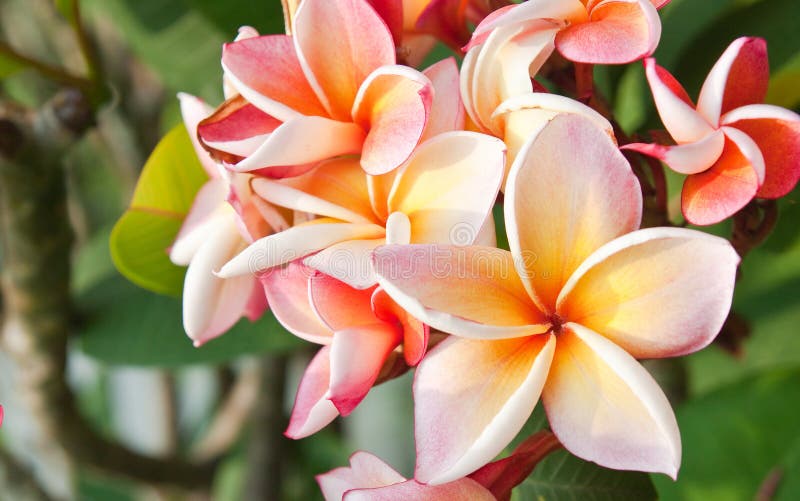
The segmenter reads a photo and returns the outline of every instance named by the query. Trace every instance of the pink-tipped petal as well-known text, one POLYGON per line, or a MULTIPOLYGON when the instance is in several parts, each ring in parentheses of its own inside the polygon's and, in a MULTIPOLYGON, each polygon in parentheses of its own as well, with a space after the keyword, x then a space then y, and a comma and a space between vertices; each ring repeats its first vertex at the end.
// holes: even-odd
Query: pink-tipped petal
POLYGON ((258 109, 243 98, 237 95, 223 103, 215 112, 200 122, 197 128, 196 134, 214 158, 230 163, 239 161, 243 157, 247 157, 257 150, 269 136, 282 122, 258 109))
POLYGON ((755 195, 759 186, 758 174, 749 160, 730 138, 726 138, 726 144, 721 156, 711 168, 701 173, 690 175, 684 182, 681 200, 682 211, 686 219, 694 225, 708 225, 717 223, 729 217, 747 204, 755 195))
POLYGON ((244 39, 223 45, 222 63, 226 77, 234 88, 248 101, 266 113, 285 121, 299 114, 325 116, 325 109, 306 79, 295 51, 291 37, 284 35, 268 35, 244 39))
POLYGON ((368 289, 377 284, 377 278, 371 265, 371 255, 375 248, 386 243, 384 239, 351 240, 338 243, 324 249, 304 259, 304 265, 319 271, 340 281, 355 289, 368 289))
POLYGON ((331 379, 328 397, 342 415, 346 416, 361 402, 375 382, 389 354, 401 342, 401 333, 397 327, 386 323, 380 322, 374 324, 348 328, 335 332, 331 346, 331 379))
POLYGON ((463 478, 455 481, 440 485, 430 485, 422 484, 414 480, 410 480, 383 487, 364 489, 356 489, 346 492, 343 501, 395 501, 399 500, 416 501, 450 501, 454 500, 485 501, 495 501, 495 497, 488 490, 472 479, 463 478))
POLYGON ((298 439, 310 436, 326 426, 338 416, 338 412, 332 402, 325 397, 329 388, 330 374, 330 346, 323 346, 309 364, 299 385, 288 427, 284 434, 289 438, 298 439))
POLYGON ((759 187, 764 182, 765 176, 765 163, 763 155, 759 147, 752 138, 740 130, 732 127, 721 127, 728 140, 734 143, 741 153, 749 162, 756 174, 759 187))
POLYGON ((317 344, 329 344, 333 334, 332 330, 319 319, 310 302, 309 293, 309 279, 316 272, 308 268, 298 261, 294 261, 282 268, 276 268, 263 274, 259 277, 264 289, 271 311, 279 322, 291 333, 301 338, 317 344))
POLYGON ((465 114, 459 87, 459 73, 457 64, 454 58, 450 57, 434 64, 424 70, 423 74, 431 81, 434 91, 434 96, 427 122, 420 141, 424 141, 442 133, 457 130, 463 130, 465 121, 465 114))
POLYGON ((362 0, 303 0, 295 15, 294 40, 300 63, 310 83, 333 118, 340 120, 349 119, 357 91, 369 74, 380 67, 395 64, 395 48, 388 28, 369 3, 362 0))
POLYGON ((654 59, 649 58, 644 61, 647 78, 657 109, 662 121, 670 135, 680 144, 698 141, 714 131, 714 127, 699 113, 695 110, 684 90, 679 85, 672 75, 663 68, 657 65, 654 59))
POLYGON ((542 398, 551 428, 567 450, 579 457, 609 468, 665 473, 675 479, 680 464, 681 452, 680 437, 676 421, 668 400, 652 377, 634 358, 610 341, 580 324, 568 323, 562 328, 542 398))
POLYGON ((372 307, 376 317, 388 323, 399 323, 403 330, 403 350, 406 363, 410 366, 416 366, 422 359, 427 349, 429 338, 429 327, 415 318, 401 307, 381 288, 376 288, 372 296, 372 307))
POLYGON ((736 108, 746 105, 762 103, 766 95, 769 78, 769 67, 766 40, 754 37, 742 37, 732 42, 711 70, 703 85, 698 100, 697 110, 712 124, 719 124, 720 116, 736 108))
POLYGON ((365 171, 372 175, 379 175, 393 170, 407 160, 419 142, 427 122, 433 98, 433 87, 429 79, 421 73, 405 66, 394 65, 379 68, 368 76, 359 90, 353 106, 353 120, 368 132, 363 146, 361 164, 365 171))
POLYGON ((371 301, 373 290, 361 290, 353 288, 333 277, 316 272, 309 280, 308 297, 319 319, 332 331, 338 331, 352 327, 375 324, 378 320, 373 312, 371 301))
POLYGON ((384 236, 384 228, 373 224, 360 224, 336 222, 320 222, 316 219, 313 223, 300 226, 295 226, 282 232, 267 236, 254 242, 219 269, 218 275, 223 278, 229 278, 240 275, 257 273, 261 271, 293 261, 342 241, 365 239, 375 239, 384 236))
POLYGON ((632 143, 622 146, 621 149, 632 150, 658 159, 665 163, 673 170, 682 174, 695 174, 707 170, 718 160, 725 146, 725 134, 721 129, 696 142, 673 146, 666 146, 655 144, 632 143))
POLYGON ((218 169, 216 163, 205 150, 200 143, 198 137, 198 124, 212 114, 215 111, 201 99, 186 93, 178 93, 182 118, 187 131, 195 151, 203 167, 211 178, 218 177, 218 169))
POLYGON ((559 292, 566 280, 585 258, 606 242, 638 228, 641 218, 641 191, 635 175, 611 138, 590 119, 578 114, 564 114, 556 117, 525 145, 512 167, 506 188, 505 217, 510 247, 519 273, 529 293, 543 311, 552 312, 559 292))
POLYGON ((547 320, 531 302, 515 270, 511 253, 500 249, 472 246, 463 247, 427 245, 393 245, 380 247, 373 253, 373 264, 381 287, 406 311, 432 327, 457 336, 485 339, 500 339, 525 336, 546 332, 550 326, 547 320))
POLYGON ((657 46, 661 36, 661 25, 657 10, 648 0, 606 0, 594 3, 590 10, 588 22, 572 25, 560 32, 555 41, 557 49, 566 58, 575 62, 595 64, 626 64, 651 55, 657 46))
POLYGON ((337 468, 324 474, 318 475, 316 479, 326 501, 341 501, 345 493, 350 490, 360 488, 370 488, 386 486, 406 481, 406 479, 377 457, 367 452, 359 451, 350 456, 350 466, 337 468))
POLYGON ((262 285, 259 280, 252 280, 252 288, 246 307, 245 305, 244 315, 252 322, 257 321, 269 307, 263 285, 262 285))
POLYGON ((275 129, 254 153, 233 166, 234 170, 241 172, 264 170, 271 167, 281 169, 285 167, 321 161, 341 155, 360 153, 365 137, 364 131, 354 123, 342 122, 316 116, 300 116, 285 122, 275 129))
POLYGON ((419 146, 409 161, 398 174, 390 195, 388 207, 390 212, 400 211, 409 217, 411 225, 411 242, 468 245, 473 242, 493 205, 503 177, 505 145, 498 139, 472 132, 457 131, 441 134, 419 146))
POLYGON ((206 242, 217 227, 225 222, 220 223, 221 218, 228 221, 232 218, 229 210, 225 205, 225 201, 228 191, 227 182, 222 179, 211 179, 203 185, 196 195, 191 208, 169 252, 170 260, 175 264, 181 266, 188 265, 199 248, 206 242))
POLYGON ((744 132, 757 144, 765 163, 765 178, 756 196, 764 198, 779 198, 789 193, 797 184, 800 177, 800 116, 786 109, 768 105, 752 105, 739 108, 723 116, 723 123, 744 132))
POLYGON ((556 345, 555 337, 550 334, 509 340, 492 341, 448 338, 427 354, 417 369, 414 385, 415 415, 415 436, 417 451, 416 479, 423 483, 440 484, 458 479, 476 470, 490 461, 510 442, 529 417, 535 406, 545 382, 556 345))
POLYGON ((698 231, 680 228, 649 228, 625 235, 607 244, 587 258, 565 285, 558 299, 558 312, 561 317, 583 325, 606 337, 638 359, 679 356, 694 352, 708 345, 721 329, 730 309, 739 257, 727 240, 698 231))

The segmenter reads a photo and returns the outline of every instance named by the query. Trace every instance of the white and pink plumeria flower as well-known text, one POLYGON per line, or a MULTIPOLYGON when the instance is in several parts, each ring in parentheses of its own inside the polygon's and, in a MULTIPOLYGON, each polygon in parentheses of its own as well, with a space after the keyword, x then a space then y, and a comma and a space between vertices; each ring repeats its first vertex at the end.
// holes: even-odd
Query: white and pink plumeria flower
POLYGON ((767 92, 769 76, 766 42, 761 38, 743 37, 734 41, 721 56, 705 80, 696 106, 675 78, 652 59, 645 60, 646 73, 661 120, 677 145, 667 146, 656 144, 631 144, 624 147, 659 159, 677 172, 688 175, 682 190, 682 211, 688 222, 700 225, 714 224, 731 216, 754 198, 779 198, 792 190, 800 178, 800 116, 784 108, 762 104, 767 92))
POLYGON ((393 353, 401 346, 404 363, 408 366, 418 365, 428 347, 429 328, 400 308, 381 288, 353 289, 344 283, 305 266, 297 260, 282 268, 275 268, 260 276, 273 313, 285 328, 299 337, 323 346, 308 366, 298 389, 292 414, 286 435, 292 438, 300 438, 313 434, 328 424, 339 415, 348 415, 363 399, 376 381, 393 353))
POLYGON ((505 217, 511 251, 479 246, 393 245, 379 247, 373 255, 380 286, 409 313, 434 328, 453 335, 432 349, 418 366, 414 383, 417 460, 415 479, 423 483, 440 484, 455 480, 483 466, 504 448, 527 420, 541 396, 552 430, 570 453, 610 468, 677 474, 681 456, 680 435, 669 402, 654 380, 635 359, 685 355, 708 345, 719 331, 729 311, 739 258, 727 240, 679 227, 639 229, 643 199, 637 179, 607 132, 579 113, 556 117, 526 143, 513 165, 506 188, 505 217))
POLYGON ((201 126, 199 133, 204 145, 217 157, 232 163, 231 169, 242 172, 256 171, 274 177, 290 176, 311 168, 316 162, 347 154, 361 154, 360 163, 366 172, 376 175, 391 171, 406 161, 422 137, 433 101, 433 85, 427 77, 413 68, 396 64, 395 44, 386 23, 366 0, 304 0, 298 6, 291 25, 292 34, 249 37, 224 45, 222 60, 225 76, 240 96, 224 104, 210 123, 216 126, 213 130, 201 126))

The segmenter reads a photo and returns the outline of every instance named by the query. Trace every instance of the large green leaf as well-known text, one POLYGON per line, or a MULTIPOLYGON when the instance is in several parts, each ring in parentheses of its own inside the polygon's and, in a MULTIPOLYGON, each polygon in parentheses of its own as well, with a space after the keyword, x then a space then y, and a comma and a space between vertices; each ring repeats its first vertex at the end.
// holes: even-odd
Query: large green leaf
POLYGON ((181 294, 184 270, 168 261, 167 249, 172 243, 192 203, 194 196, 208 177, 197 158, 185 128, 180 124, 169 132, 156 147, 145 165, 133 196, 131 206, 117 223, 111 234, 110 243, 112 257, 118 270, 134 283, 158 293, 176 295, 181 294))
POLYGON ((0 79, 4 78, 13 74, 25 68, 25 65, 16 59, 11 57, 7 55, 0 51, 0 79))
POLYGON ((170 367, 204 363, 220 363, 245 355, 269 351, 281 351, 295 348, 303 344, 299 339, 284 330, 270 312, 266 312, 261 320, 253 323, 244 318, 222 336, 198 348, 193 347, 192 342, 183 332, 180 300, 173 298, 155 295, 137 288, 117 275, 97 285, 79 298, 78 306, 85 324, 80 327, 79 346, 86 354, 109 364, 170 367))
MULTIPOLYGON (((660 477, 654 478, 660 497, 665 500, 732 501, 753 499, 759 488, 773 471, 781 470, 785 464, 793 465, 797 457, 796 447, 800 438, 796 404, 800 399, 800 370, 771 372, 736 383, 684 405, 677 414, 684 445, 683 463, 677 484, 660 477)), ((783 499, 799 499, 800 495, 797 482, 788 482, 778 487, 783 499)))
POLYGON ((223 2, 216 0, 183 0, 204 16, 212 23, 219 28, 222 33, 234 34, 241 25, 248 25, 254 27, 261 33, 284 33, 284 24, 282 7, 280 1, 227 0, 223 2))

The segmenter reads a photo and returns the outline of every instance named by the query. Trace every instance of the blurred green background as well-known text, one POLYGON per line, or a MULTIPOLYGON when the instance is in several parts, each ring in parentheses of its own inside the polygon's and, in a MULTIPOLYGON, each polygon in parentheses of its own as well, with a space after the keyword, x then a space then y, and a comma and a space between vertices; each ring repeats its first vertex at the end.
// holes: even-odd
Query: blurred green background
MULTIPOLYGON (((78 394, 81 410, 106 434, 145 454, 196 454, 228 396, 237 389, 245 394, 236 432, 228 441, 209 489, 185 490, 144 485, 91 471, 78 470, 78 499, 246 499, 248 479, 259 475, 253 444, 265 433, 280 433, 283 423, 264 423, 256 412, 264 395, 264 367, 285 367, 285 383, 270 396, 281 400, 284 417, 288 413, 299 376, 315 348, 292 337, 269 315, 253 325, 244 320, 223 337, 195 350, 181 329, 180 298, 155 295, 128 282, 114 269, 108 248, 110 229, 126 208, 142 165, 161 136, 181 121, 175 96, 178 91, 193 93, 214 104, 221 101, 220 46, 246 24, 264 33, 282 33, 283 22, 279 0, 82 0, 81 5, 87 29, 98 46, 112 101, 98 111, 96 126, 62 158, 68 177, 70 217, 76 236, 73 252, 73 289, 77 310, 70 352, 70 382, 78 394)), ((780 218, 773 236, 745 258, 733 308, 745 321, 746 338, 734 342, 735 352, 715 345, 682 361, 649 366, 668 388, 687 388, 686 395, 675 395, 685 457, 677 484, 665 477, 604 471, 561 453, 551 455, 515 493, 517 499, 649 499, 715 500, 800 500, 800 262, 800 189, 780 201, 780 218)), ((694 97, 713 62, 733 38, 755 34, 768 39, 772 76, 768 101, 797 111, 800 100, 800 5, 797 0, 675 0, 662 11, 663 37, 656 55, 659 63, 672 71, 694 97)), ((297 442, 273 438, 282 476, 280 499, 320 499, 313 475, 344 465, 350 453, 359 448, 376 453, 408 477, 413 471, 411 379, 408 375, 376 388, 354 414, 313 437, 297 442)), ((81 73, 84 66, 69 23, 69 1, 0 0, 1 39, 25 54, 81 73)), ((610 100, 618 120, 628 133, 660 128, 639 63, 627 67, 597 68, 599 87, 610 100)), ((56 91, 56 85, 0 55, 0 98, 36 108, 56 91)), ((14 430, 25 425, 14 409, 15 393, 0 360, 0 400, 7 409, 1 444, 14 451, 14 430)), ((35 457, 28 459, 39 480, 64 473, 42 469, 35 457)), ((670 177, 670 198, 679 195, 681 179, 670 177)), ((533 431, 545 424, 538 412, 527 428, 533 431)), ((724 225, 711 231, 730 232, 724 225)))

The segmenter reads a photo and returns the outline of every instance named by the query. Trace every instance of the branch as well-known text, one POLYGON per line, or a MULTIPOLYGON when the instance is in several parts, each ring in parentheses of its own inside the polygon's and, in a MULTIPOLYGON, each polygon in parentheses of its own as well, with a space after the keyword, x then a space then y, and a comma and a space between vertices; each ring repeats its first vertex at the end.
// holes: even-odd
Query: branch
POLYGON ((3 261, 2 291, 5 304, 3 343, 15 366, 15 394, 19 395, 25 408, 20 409, 38 430, 40 442, 59 447, 73 460, 87 467, 153 484, 166 484, 190 488, 207 487, 212 480, 215 466, 212 462, 195 464, 176 457, 157 459, 137 454, 99 435, 78 411, 74 396, 65 380, 68 340, 72 315, 72 304, 69 290, 72 232, 68 222, 66 202, 65 174, 59 162, 66 149, 93 124, 91 105, 78 90, 64 90, 35 113, 26 113, 0 105, 0 128, 14 133, 15 141, 4 141, 0 149, 0 227, 3 243, 3 261))

